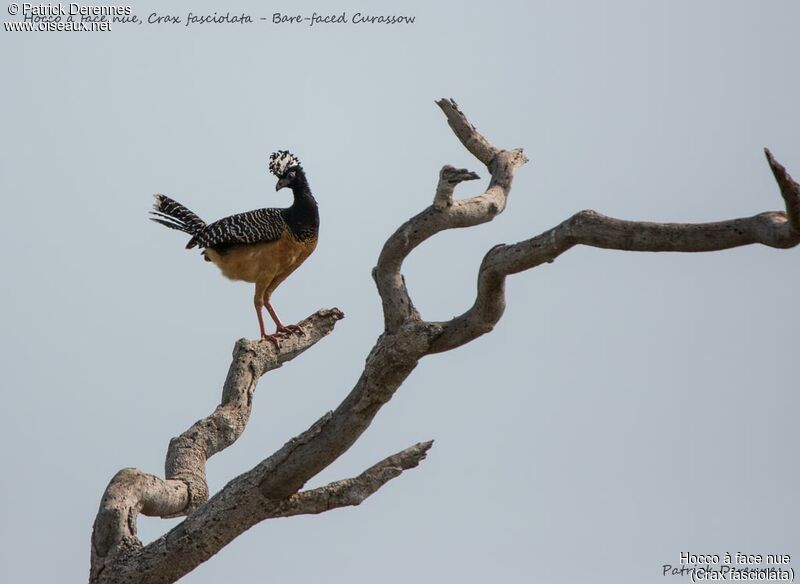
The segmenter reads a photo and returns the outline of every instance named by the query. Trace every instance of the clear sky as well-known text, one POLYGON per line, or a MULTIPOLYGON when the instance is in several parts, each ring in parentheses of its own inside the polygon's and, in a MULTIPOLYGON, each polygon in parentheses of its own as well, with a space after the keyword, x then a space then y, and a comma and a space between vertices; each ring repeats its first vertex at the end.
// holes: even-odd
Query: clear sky
MULTIPOLYGON (((284 321, 295 322, 319 308, 337 306, 348 315, 333 334, 300 358, 261 379, 249 427, 237 443, 208 462, 211 491, 251 467, 340 401, 350 389, 383 322, 370 271, 386 238, 401 222, 431 203, 438 170, 447 163, 486 173, 455 139, 433 100, 451 96, 495 145, 524 148, 532 162, 519 171, 506 212, 486 226, 438 235, 409 257, 405 274, 416 304, 427 319, 447 319, 472 303, 478 262, 493 244, 529 238, 587 207, 625 219, 708 222, 783 208, 761 149, 765 146, 800 177, 797 1, 363 2, 341 2, 172 2, 169 14, 246 12, 257 21, 250 25, 115 25, 111 33, 0 33, 0 194, 0 263, 2 267, 0 365, 3 375, 0 571, 4 582, 80 582, 88 578, 89 536, 101 493, 116 470, 130 465, 160 475, 168 441, 217 405, 235 339, 258 335, 250 285, 229 282, 185 246, 186 238, 146 220, 153 192, 167 193, 209 220, 256 207, 289 205, 290 193, 276 193, 265 163, 270 152, 286 147, 301 157, 320 205, 323 226, 317 251, 272 297, 284 321), (272 12, 311 14, 315 12, 415 15, 413 25, 272 25, 272 12)), ((788 553, 799 559, 797 340, 800 251, 752 247, 710 254, 636 254, 581 248, 508 281, 506 314, 493 333, 455 351, 425 359, 356 445, 310 486, 354 475, 385 456, 423 439, 437 440, 427 460, 356 508, 259 524, 183 580, 191 584, 271 582, 636 584, 662 581, 661 565, 678 563, 680 553, 788 553)), ((142 517, 139 535, 148 542, 176 522, 142 517)), ((141 19, 162 8, 144 1, 130 6, 141 19)), ((481 186, 468 182, 458 192, 473 195, 481 186)))

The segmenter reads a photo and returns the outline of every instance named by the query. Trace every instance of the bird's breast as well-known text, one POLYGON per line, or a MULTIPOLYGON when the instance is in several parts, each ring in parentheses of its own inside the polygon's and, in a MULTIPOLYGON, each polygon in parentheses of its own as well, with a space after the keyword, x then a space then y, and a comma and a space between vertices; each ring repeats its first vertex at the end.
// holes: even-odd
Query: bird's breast
POLYGON ((295 269, 314 251, 317 241, 317 237, 304 241, 299 241, 289 233, 285 233, 277 241, 253 244, 244 244, 232 246, 223 251, 209 248, 204 251, 204 256, 220 268, 224 276, 232 280, 251 282, 262 282, 268 285, 274 280, 281 280, 295 269))

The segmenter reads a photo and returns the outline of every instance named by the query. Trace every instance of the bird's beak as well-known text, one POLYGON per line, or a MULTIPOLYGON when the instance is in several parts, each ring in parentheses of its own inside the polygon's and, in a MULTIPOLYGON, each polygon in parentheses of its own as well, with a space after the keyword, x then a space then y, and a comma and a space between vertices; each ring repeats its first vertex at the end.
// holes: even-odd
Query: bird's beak
POLYGON ((289 185, 289 180, 285 178, 281 178, 277 183, 275 189, 277 191, 281 190, 283 188, 289 185))

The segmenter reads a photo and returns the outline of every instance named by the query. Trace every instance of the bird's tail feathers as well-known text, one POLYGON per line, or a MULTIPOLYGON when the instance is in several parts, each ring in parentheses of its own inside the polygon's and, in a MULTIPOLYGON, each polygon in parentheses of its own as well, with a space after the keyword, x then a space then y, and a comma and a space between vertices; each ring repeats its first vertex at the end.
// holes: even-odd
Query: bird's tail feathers
POLYGON ((176 201, 162 194, 154 195, 155 201, 153 208, 151 220, 167 227, 187 233, 191 235, 195 235, 204 228, 206 227, 206 223, 196 214, 176 201))

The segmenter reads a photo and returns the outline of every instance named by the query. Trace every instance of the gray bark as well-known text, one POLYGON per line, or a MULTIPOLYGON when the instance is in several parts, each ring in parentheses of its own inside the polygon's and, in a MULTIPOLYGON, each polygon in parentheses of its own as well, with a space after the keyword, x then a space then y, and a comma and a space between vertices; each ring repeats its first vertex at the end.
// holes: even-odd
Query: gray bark
POLYGON ((464 313, 446 322, 425 321, 415 308, 402 275, 403 260, 421 243, 443 230, 473 226, 490 221, 504 210, 516 170, 528 161, 521 149, 504 150, 495 146, 476 130, 452 100, 437 101, 458 140, 486 167, 491 179, 484 193, 467 199, 454 199, 454 190, 460 182, 479 179, 473 171, 445 166, 441 170, 432 205, 404 223, 385 243, 373 273, 383 305, 385 327, 368 356, 362 374, 340 405, 252 469, 238 476, 210 499, 204 471, 207 459, 232 444, 242 434, 249 418, 253 394, 261 376, 298 355, 332 332, 342 313, 336 309, 319 311, 300 323, 304 335, 284 338, 277 349, 270 342, 238 341, 218 408, 169 443, 164 479, 130 468, 121 470, 106 487, 92 533, 90 582, 100 583, 172 583, 209 558, 254 524, 271 518, 320 513, 338 507, 358 505, 387 482, 422 461, 433 442, 421 442, 383 460, 355 477, 303 492, 302 486, 350 448, 425 355, 451 350, 491 331, 505 310, 505 277, 549 262, 576 245, 633 251, 702 252, 758 243, 777 248, 790 248, 800 243, 800 187, 767 150, 767 158, 784 200, 786 211, 773 211, 746 218, 703 224, 652 223, 614 219, 589 210, 582 211, 544 233, 518 243, 491 247, 478 270, 476 300, 464 313), (136 537, 136 518, 139 513, 163 517, 188 516, 184 521, 146 547, 136 537))

